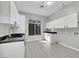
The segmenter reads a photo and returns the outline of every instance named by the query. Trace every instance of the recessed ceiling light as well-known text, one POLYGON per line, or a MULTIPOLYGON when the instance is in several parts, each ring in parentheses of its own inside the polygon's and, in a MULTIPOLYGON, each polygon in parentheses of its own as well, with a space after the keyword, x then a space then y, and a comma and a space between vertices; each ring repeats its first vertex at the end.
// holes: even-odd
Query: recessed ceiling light
POLYGON ((54 5, 55 1, 46 1, 44 2, 46 6, 47 4, 49 6, 50 5, 54 5))
POLYGON ((51 5, 53 3, 51 2, 47 2, 47 5, 51 5))
POLYGON ((41 6, 40 4, 40 8, 44 8, 46 6, 54 5, 55 1, 44 1, 42 4, 41 6))

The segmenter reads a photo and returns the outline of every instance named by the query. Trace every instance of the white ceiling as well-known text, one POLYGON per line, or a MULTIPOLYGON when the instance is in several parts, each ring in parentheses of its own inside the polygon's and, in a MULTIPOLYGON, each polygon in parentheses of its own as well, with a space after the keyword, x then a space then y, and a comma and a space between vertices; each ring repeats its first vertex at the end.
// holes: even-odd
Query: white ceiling
POLYGON ((71 3, 71 1, 55 1, 55 4, 50 6, 48 6, 44 5, 44 8, 40 8, 40 5, 42 5, 44 1, 16 1, 15 4, 18 10, 23 12, 37 14, 38 15, 47 16, 51 16, 49 15, 53 14, 60 9, 65 6, 71 3), (64 5, 63 6, 63 4, 64 4, 64 5))

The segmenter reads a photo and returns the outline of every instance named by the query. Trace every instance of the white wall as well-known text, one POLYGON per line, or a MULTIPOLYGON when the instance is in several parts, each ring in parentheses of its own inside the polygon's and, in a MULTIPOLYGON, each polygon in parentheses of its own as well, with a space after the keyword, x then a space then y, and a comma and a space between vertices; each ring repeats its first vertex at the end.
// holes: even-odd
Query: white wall
POLYGON ((20 18, 18 22, 19 22, 19 27, 18 32, 23 33, 25 33, 25 16, 24 15, 20 15, 20 18))
POLYGON ((40 40, 44 39, 44 36, 43 31, 45 28, 45 22, 46 18, 45 17, 33 14, 26 14, 26 38, 29 42, 29 39, 31 41, 36 40, 40 40), (41 35, 39 35, 29 36, 28 33, 29 32, 28 29, 28 23, 29 19, 38 20, 42 21, 41 22, 41 35))
POLYGON ((74 48, 79 49, 79 34, 75 35, 74 34, 75 32, 79 33, 79 29, 78 31, 70 31, 72 32, 68 31, 62 31, 64 32, 60 31, 57 31, 57 36, 56 34, 57 38, 57 41, 60 43, 62 43, 66 45, 74 48))
POLYGON ((14 27, 11 31, 11 33, 25 33, 25 16, 23 15, 19 15, 19 16, 18 20, 17 18, 18 26, 14 26, 14 27))

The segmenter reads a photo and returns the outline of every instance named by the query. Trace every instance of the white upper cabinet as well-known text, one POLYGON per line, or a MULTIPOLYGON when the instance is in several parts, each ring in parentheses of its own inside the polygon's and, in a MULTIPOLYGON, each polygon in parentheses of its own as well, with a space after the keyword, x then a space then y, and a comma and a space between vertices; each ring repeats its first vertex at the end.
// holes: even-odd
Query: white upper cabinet
POLYGON ((75 14, 68 15, 55 20, 53 20, 47 23, 46 26, 48 28, 52 28, 50 29, 55 28, 72 28, 76 27, 77 29, 78 17, 78 13, 73 13, 75 14))
POLYGON ((0 23, 5 23, 3 24, 8 23, 9 23, 9 2, 8 1, 4 2, 6 1, 0 1, 0 23))
POLYGON ((19 25, 19 22, 20 16, 16 7, 14 3, 14 2, 11 1, 10 4, 10 24, 15 25, 19 25))
POLYGON ((2 1, 0 3, 0 23, 7 24, 5 23, 9 24, 13 24, 12 25, 20 23, 18 21, 20 18, 20 16, 16 7, 14 3, 15 2, 10 1, 12 2, 8 2, 2 1))

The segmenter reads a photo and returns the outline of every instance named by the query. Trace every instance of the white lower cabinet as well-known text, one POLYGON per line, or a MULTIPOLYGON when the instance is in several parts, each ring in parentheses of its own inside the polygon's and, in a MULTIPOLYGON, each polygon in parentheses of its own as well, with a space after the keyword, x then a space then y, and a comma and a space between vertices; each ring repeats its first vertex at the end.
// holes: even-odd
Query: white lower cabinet
POLYGON ((45 41, 46 40, 51 43, 53 43, 57 41, 57 34, 45 33, 44 32, 45 37, 45 41))
POLYGON ((24 46, 24 42, 22 41, 20 42, 16 42, 6 43, 0 44, 0 58, 24 58, 24 51, 25 47, 24 46))

